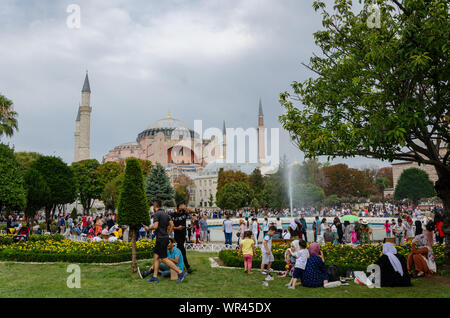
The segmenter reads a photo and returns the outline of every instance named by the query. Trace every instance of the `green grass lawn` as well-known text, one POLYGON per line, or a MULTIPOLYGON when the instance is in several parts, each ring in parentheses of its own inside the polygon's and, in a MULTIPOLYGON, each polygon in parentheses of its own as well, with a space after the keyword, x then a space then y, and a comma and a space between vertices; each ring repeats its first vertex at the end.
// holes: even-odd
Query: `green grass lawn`
MULTIPOLYGON (((181 297, 195 298, 226 297, 262 298, 277 297, 285 298, 290 297, 402 297, 450 297, 450 277, 444 276, 413 280, 413 286, 408 288, 391 288, 371 289, 353 284, 332 289, 299 287, 295 290, 289 290, 284 286, 289 280, 275 277, 274 281, 269 281, 269 287, 261 286, 264 276, 256 272, 252 275, 247 275, 240 269, 215 269, 210 267, 209 258, 218 254, 212 253, 189 252, 188 257, 194 271, 180 286, 166 278, 160 278, 160 283, 155 285, 148 283, 137 275, 131 273, 131 264, 125 264, 109 266, 81 264, 81 289, 71 289, 66 286, 66 279, 71 274, 66 272, 67 264, 62 263, 42 265, 7 263, 0 263, 0 297, 7 297, 164 297, 176 298, 181 297)), ((150 262, 139 260, 138 264, 142 267, 150 262)))

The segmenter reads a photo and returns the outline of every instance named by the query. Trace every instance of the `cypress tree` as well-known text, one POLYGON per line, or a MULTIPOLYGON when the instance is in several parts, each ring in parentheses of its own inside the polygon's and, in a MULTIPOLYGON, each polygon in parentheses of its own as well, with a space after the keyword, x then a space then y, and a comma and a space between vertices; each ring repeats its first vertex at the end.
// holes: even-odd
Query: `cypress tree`
POLYGON ((132 239, 132 271, 137 272, 136 257, 136 244, 137 232, 140 226, 145 225, 149 225, 150 221, 149 212, 149 205, 144 192, 144 182, 141 167, 138 160, 134 158, 130 158, 126 160, 126 166, 124 178, 121 188, 118 200, 118 215, 117 220, 120 225, 125 225, 129 226, 132 239))
POLYGON ((175 192, 163 167, 159 164, 158 164, 152 168, 149 175, 146 180, 145 189, 146 194, 150 203, 153 203, 157 199, 161 200, 163 206, 174 206, 173 200, 175 192))

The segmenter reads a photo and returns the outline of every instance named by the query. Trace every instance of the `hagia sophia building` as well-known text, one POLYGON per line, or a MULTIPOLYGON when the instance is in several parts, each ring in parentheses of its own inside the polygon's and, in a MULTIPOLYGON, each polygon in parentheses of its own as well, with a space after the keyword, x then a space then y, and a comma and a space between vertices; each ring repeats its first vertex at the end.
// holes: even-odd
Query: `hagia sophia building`
MULTIPOLYGON (((264 118, 261 99, 259 105, 257 136, 258 163, 226 163, 226 131, 225 122, 223 122, 222 139, 214 137, 206 139, 201 137, 185 123, 172 117, 169 112, 167 117, 156 121, 139 133, 135 141, 124 143, 113 148, 102 158, 102 163, 111 161, 119 162, 131 157, 148 160, 154 164, 158 163, 165 167, 172 184, 179 175, 185 175, 193 181, 193 185, 189 189, 190 196, 189 205, 193 207, 210 207, 210 201, 213 202, 212 208, 216 207, 215 202, 217 186, 218 173, 220 169, 227 170, 237 170, 250 174, 254 169, 262 167, 265 163, 265 135, 264 118), (186 141, 179 137, 187 137, 186 141)), ((76 120, 75 139, 74 162, 90 159, 90 114, 92 110, 90 103, 91 91, 87 71, 81 94, 81 99, 76 120)))

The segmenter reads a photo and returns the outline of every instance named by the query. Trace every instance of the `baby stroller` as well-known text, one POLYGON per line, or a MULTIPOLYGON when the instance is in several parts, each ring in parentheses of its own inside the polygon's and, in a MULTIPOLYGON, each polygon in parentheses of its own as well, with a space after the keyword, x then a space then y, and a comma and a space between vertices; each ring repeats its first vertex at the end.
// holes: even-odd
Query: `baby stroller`
POLYGON ((18 231, 16 235, 13 237, 13 241, 16 242, 24 241, 28 241, 29 237, 29 229, 26 227, 21 227, 18 231))

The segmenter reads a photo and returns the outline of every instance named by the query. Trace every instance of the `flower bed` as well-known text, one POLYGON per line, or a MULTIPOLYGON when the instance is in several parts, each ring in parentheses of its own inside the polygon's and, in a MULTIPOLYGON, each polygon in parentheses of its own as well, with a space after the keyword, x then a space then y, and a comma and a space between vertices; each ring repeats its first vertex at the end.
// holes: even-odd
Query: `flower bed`
MULTIPOLYGON (((321 247, 324 255, 326 265, 336 265, 343 276, 347 270, 360 270, 365 271, 368 265, 373 264, 377 261, 382 250, 382 245, 362 245, 355 248, 348 245, 343 245, 333 246, 330 242, 321 247)), ((238 250, 222 250, 219 254, 219 258, 223 261, 226 266, 239 267, 244 267, 243 258, 238 256, 238 250)), ((285 270, 284 252, 289 246, 286 244, 272 244, 272 250, 275 260, 271 267, 277 270, 285 270)), ((438 265, 442 264, 444 253, 444 245, 435 245, 433 248, 436 262, 438 265)), ((411 244, 396 247, 399 254, 407 257, 411 250, 411 244)), ((257 255, 253 258, 252 267, 260 267, 261 263, 261 251, 257 249, 257 255)))
MULTIPOLYGON (((113 263, 127 261, 131 261, 131 243, 125 243, 121 241, 111 242, 79 242, 68 240, 60 235, 35 235, 31 236, 29 241, 23 242, 13 243, 11 235, 0 235, 0 260, 31 262, 65 262, 88 263, 113 263)), ((151 258, 153 254, 154 241, 142 240, 137 242, 136 255, 137 259, 151 258)))

